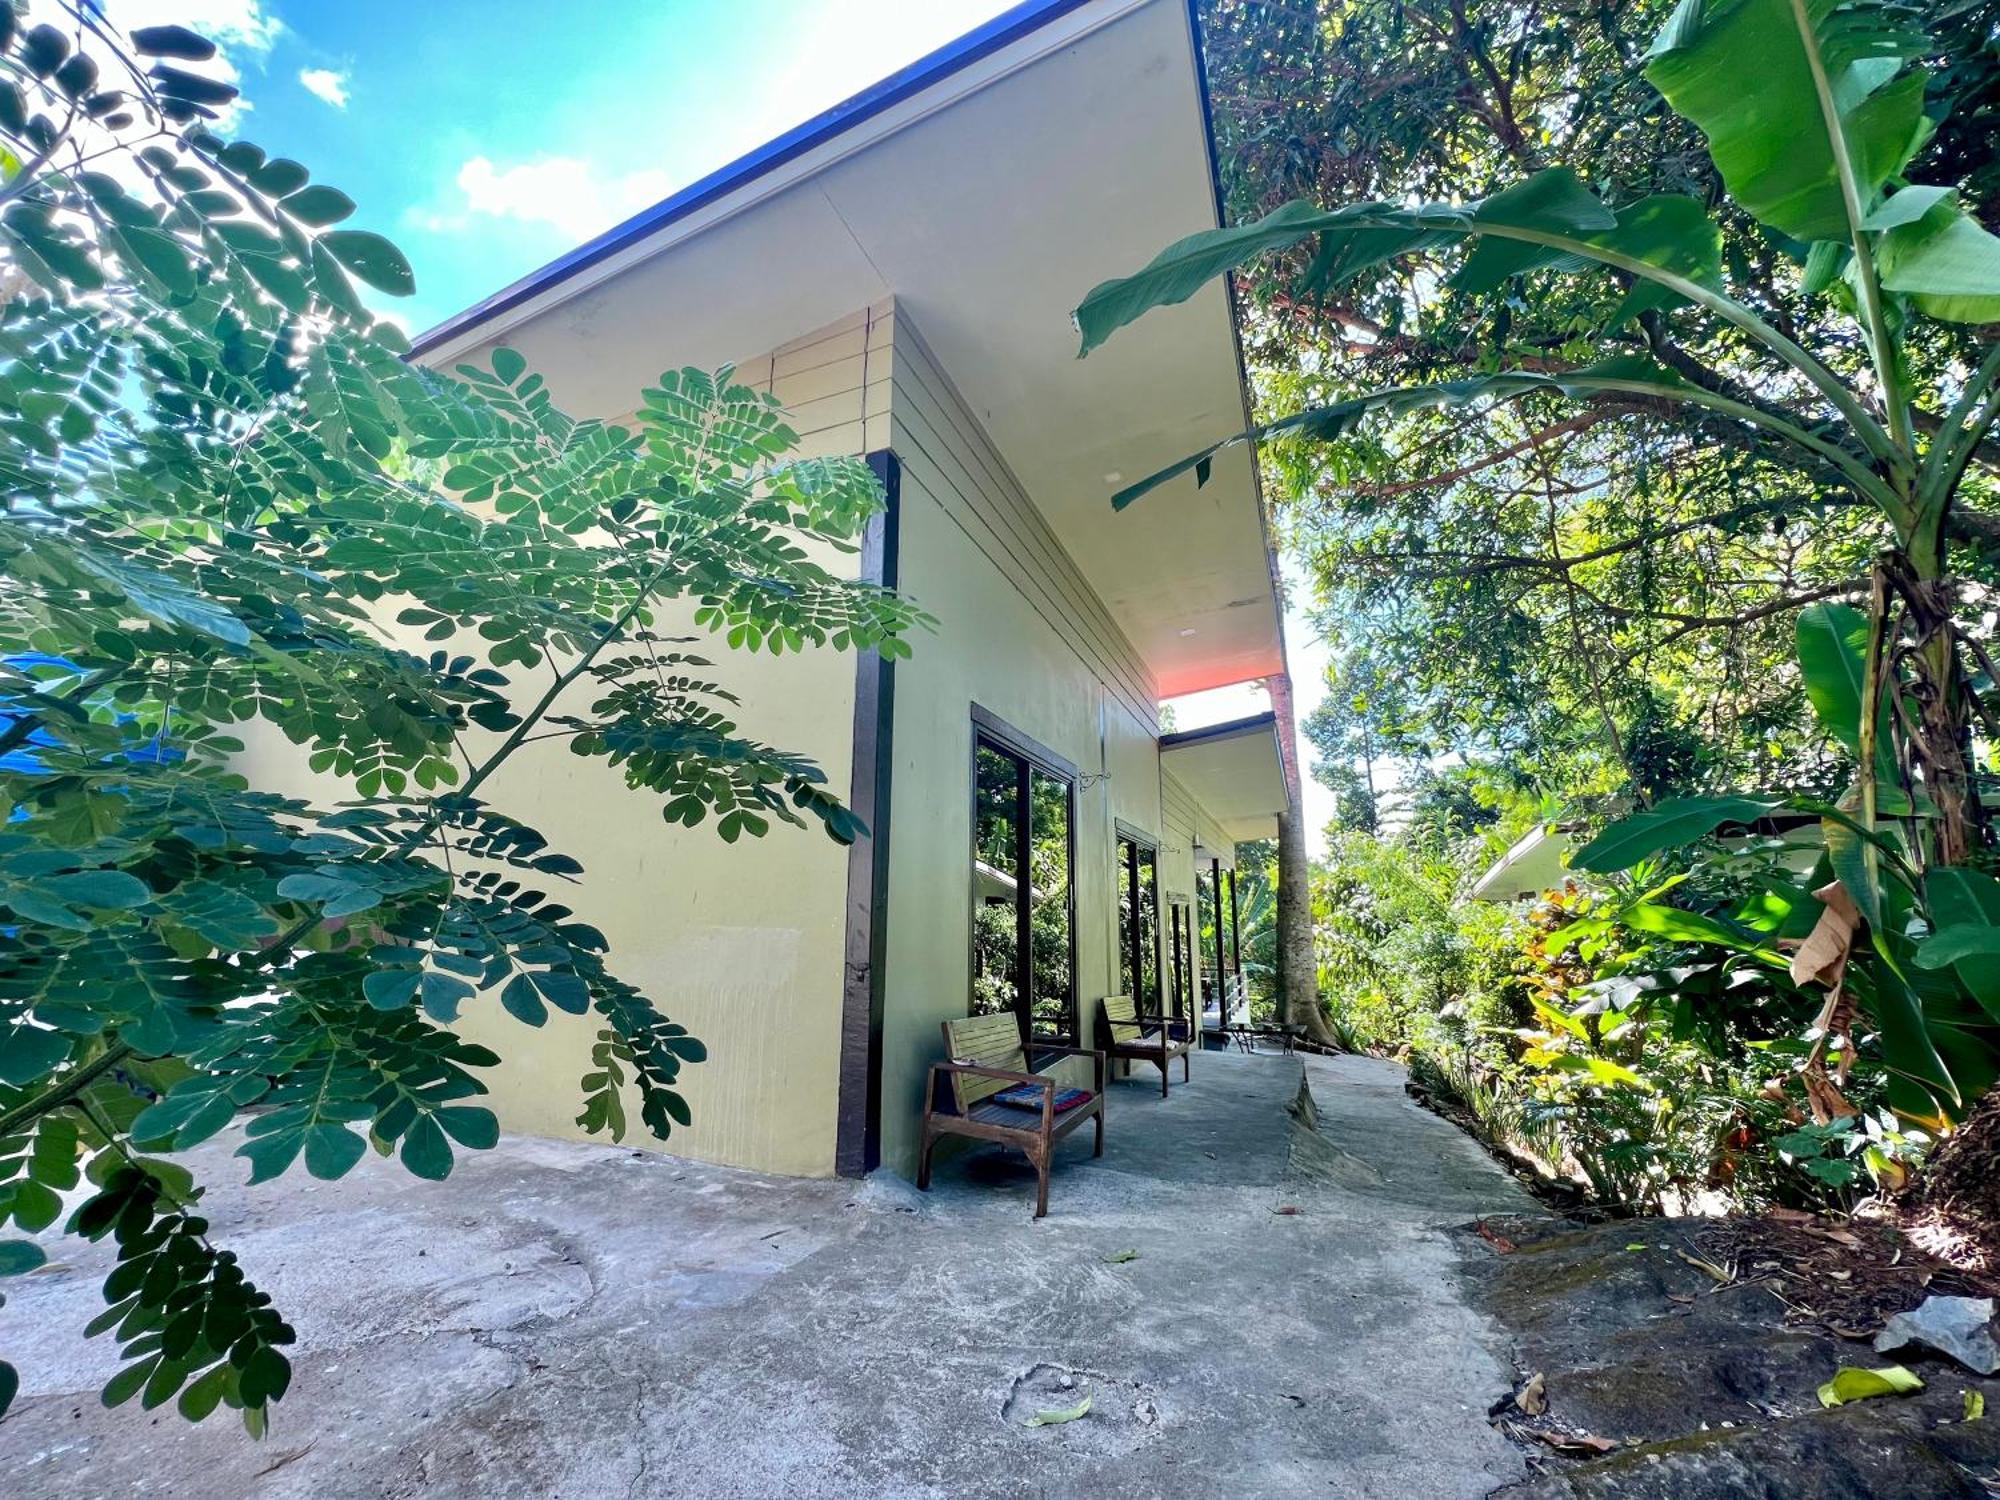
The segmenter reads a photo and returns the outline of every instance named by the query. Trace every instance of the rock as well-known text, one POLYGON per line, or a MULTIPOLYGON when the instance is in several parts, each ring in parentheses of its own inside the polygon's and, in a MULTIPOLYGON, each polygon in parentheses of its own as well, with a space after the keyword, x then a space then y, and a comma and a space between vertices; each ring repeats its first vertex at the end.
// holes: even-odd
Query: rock
POLYGON ((1915 1344, 1942 1352, 1974 1372, 1989 1376, 2000 1370, 2000 1345, 1996 1345, 1990 1327, 1995 1308, 1993 1299, 1932 1295, 1913 1311, 1893 1315, 1873 1343, 1877 1352, 1887 1352, 1915 1344))
MULTIPOLYGON (((1722 1281, 1698 1268, 1704 1220, 1662 1220, 1585 1225, 1551 1220, 1489 1219, 1459 1232, 1473 1303, 1493 1317, 1525 1384, 1495 1415, 1503 1431, 1536 1444, 1542 1472, 1503 1493, 1510 1500, 1770 1500, 1955 1500, 1990 1496, 1977 1477, 2000 1471, 2000 1420, 1962 1421, 1967 1390, 2000 1402, 2000 1384, 1931 1368, 1924 1390, 1899 1399, 1820 1409, 1816 1389, 1856 1355, 1858 1346, 1821 1329, 1785 1326, 1786 1308, 1756 1262, 1732 1263, 1722 1281), (1578 1450, 1577 1433, 1618 1440, 1618 1449, 1595 1457, 1578 1450), (1511 1249, 1496 1254, 1491 1235, 1503 1230, 1511 1249), (1545 1414, 1523 1420, 1536 1404, 1545 1414)), ((1790 1280, 1781 1289, 1796 1300, 1811 1289, 1790 1280)))
POLYGON ((1844 1408, 1784 1422, 1716 1429, 1662 1443, 1650 1444, 1540 1476, 1500 1491, 1493 1500, 1766 1500, 1778 1496, 1810 1497, 1814 1500, 1984 1500, 1988 1493, 1969 1472, 1988 1463, 2000 1442, 1965 1443, 1984 1423, 1925 1432, 1923 1420, 1911 1411, 1844 1408))

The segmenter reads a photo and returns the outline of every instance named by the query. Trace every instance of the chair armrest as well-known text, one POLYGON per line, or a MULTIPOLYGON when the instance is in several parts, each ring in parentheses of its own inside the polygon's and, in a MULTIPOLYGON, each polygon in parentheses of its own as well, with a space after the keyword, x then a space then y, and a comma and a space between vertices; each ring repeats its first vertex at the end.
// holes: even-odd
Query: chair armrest
POLYGON ((947 1063, 931 1065, 933 1074, 965 1074, 1007 1081, 1011 1083, 1046 1086, 1053 1089, 1055 1082, 1044 1075, 1009 1071, 972 1064, 947 1063))

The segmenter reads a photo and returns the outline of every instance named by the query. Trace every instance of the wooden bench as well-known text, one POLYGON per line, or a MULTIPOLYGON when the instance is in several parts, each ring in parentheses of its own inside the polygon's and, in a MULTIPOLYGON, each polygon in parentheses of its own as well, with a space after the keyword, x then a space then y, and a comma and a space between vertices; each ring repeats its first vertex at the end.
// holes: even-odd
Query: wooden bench
POLYGON ((948 1061, 930 1068, 916 1186, 928 1191, 932 1148, 941 1135, 958 1135, 1021 1148, 1038 1174, 1037 1218, 1047 1215, 1050 1161, 1054 1145, 1088 1119, 1096 1120, 1095 1157, 1103 1153, 1105 1056, 1102 1052, 1040 1043, 1024 1050, 1019 1022, 1011 1012, 943 1022, 942 1029, 948 1061), (1057 1091, 1067 1085, 1032 1066, 1030 1053, 1088 1057, 1094 1061, 1094 1086, 1087 1101, 1060 1112, 1053 1107, 1057 1091), (1021 1084, 1040 1090, 1040 1104, 1020 1105, 1000 1102, 992 1097, 1021 1084))
POLYGON ((1097 1021, 1101 1051, 1109 1057, 1127 1061, 1141 1061, 1153 1063, 1161 1069, 1163 1098, 1169 1093, 1169 1062, 1178 1055, 1183 1062, 1184 1082, 1191 1080, 1192 1033, 1189 1023, 1157 1014, 1139 1014, 1131 995, 1105 996, 1100 1004, 1097 1021))

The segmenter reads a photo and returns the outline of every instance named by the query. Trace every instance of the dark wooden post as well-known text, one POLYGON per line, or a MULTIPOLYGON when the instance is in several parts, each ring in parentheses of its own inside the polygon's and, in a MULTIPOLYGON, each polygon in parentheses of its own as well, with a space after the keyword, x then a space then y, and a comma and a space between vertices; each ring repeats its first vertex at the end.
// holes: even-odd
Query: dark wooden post
MULTIPOLYGON (((1236 872, 1233 866, 1228 875, 1230 899, 1230 937, 1233 973, 1238 984, 1242 985, 1242 966, 1240 948, 1240 911, 1236 872)), ((1246 989, 1246 1020, 1249 1020, 1246 989)))
POLYGON ((1215 929, 1215 981, 1218 1004, 1219 1024, 1225 1029, 1229 1023, 1229 1001, 1224 946, 1223 886, 1219 859, 1211 858, 1210 882, 1215 929))

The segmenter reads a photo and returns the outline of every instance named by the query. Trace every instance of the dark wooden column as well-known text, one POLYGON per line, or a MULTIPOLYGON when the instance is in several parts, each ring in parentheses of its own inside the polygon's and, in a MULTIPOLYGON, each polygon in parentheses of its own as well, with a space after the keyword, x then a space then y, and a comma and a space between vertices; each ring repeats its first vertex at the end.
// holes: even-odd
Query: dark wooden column
MULTIPOLYGON (((1242 965, 1240 949, 1240 910, 1235 868, 1228 871, 1228 881, 1230 900, 1230 939, 1233 971, 1238 984, 1242 982, 1242 965)), ((1247 994, 1246 990, 1246 1020, 1250 1019, 1247 1013, 1247 994)))

